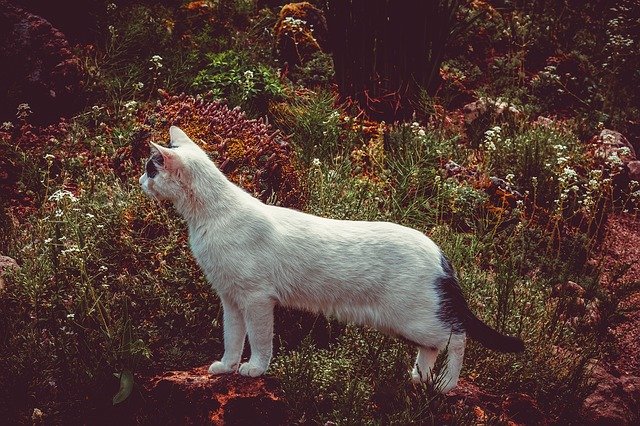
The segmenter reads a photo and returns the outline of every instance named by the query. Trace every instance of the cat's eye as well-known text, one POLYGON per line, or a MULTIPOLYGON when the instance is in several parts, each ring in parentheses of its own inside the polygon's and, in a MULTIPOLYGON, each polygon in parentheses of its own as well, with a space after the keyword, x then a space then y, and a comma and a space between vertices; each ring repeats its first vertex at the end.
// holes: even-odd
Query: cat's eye
POLYGON ((148 178, 153 178, 157 175, 158 171, 156 165, 153 160, 154 159, 149 159, 146 164, 145 168, 146 172, 148 178))

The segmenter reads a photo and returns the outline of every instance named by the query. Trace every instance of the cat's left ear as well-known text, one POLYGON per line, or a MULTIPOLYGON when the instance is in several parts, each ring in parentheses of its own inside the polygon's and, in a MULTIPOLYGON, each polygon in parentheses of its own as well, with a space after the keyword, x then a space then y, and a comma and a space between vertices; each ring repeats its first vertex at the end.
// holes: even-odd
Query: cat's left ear
POLYGON ((169 130, 170 138, 170 147, 178 147, 187 144, 191 144, 195 143, 186 135, 186 133, 176 126, 171 126, 169 130))
POLYGON ((176 151, 170 149, 156 144, 150 141, 150 144, 152 155, 156 153, 162 156, 163 161, 162 165, 164 169, 169 171, 178 169, 180 164, 180 160, 176 152, 176 151))

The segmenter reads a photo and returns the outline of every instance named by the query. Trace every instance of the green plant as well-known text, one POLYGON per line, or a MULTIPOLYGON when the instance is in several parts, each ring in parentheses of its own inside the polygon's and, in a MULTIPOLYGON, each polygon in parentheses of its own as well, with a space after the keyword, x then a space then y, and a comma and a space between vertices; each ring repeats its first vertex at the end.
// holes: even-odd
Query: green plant
POLYGON ((196 89, 202 91, 210 91, 217 97, 226 98, 231 105, 240 106, 251 111, 260 113, 265 111, 269 101, 279 99, 284 93, 284 89, 275 70, 264 64, 252 64, 247 56, 234 50, 229 50, 221 53, 212 53, 208 55, 208 64, 198 74, 193 83, 196 89))

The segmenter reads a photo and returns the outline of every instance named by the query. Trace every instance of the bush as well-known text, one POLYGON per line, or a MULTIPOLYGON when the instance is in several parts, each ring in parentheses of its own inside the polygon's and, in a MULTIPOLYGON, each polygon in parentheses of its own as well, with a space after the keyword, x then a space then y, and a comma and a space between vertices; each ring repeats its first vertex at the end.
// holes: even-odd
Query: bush
POLYGON ((221 53, 212 53, 207 56, 208 64, 198 74, 193 83, 195 88, 200 91, 210 91, 214 96, 227 99, 232 106, 239 106, 258 115, 264 114, 270 101, 277 100, 283 96, 284 90, 276 71, 264 64, 253 64, 248 57, 232 49, 221 53))

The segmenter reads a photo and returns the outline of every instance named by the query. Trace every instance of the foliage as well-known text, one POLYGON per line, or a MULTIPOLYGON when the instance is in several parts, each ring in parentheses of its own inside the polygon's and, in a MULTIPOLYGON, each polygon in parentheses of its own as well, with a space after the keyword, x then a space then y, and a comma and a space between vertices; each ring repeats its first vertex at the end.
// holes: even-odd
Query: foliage
MULTIPOLYGON (((41 209, 16 233, 8 251, 22 267, 10 277, 10 284, 0 299, 4 314, 1 328, 6 331, 2 344, 3 355, 1 369, 12 382, 30 386, 17 396, 27 399, 59 394, 76 401, 76 391, 98 381, 118 383, 112 374, 130 370, 140 372, 158 365, 189 365, 193 362, 205 362, 201 354, 206 346, 219 344, 219 334, 201 329, 201 323, 216 328, 218 323, 218 304, 205 288, 203 279, 192 280, 197 269, 187 250, 185 228, 165 210, 156 208, 144 195, 130 187, 122 187, 113 176, 102 174, 99 179, 86 179, 75 194, 63 188, 52 191, 41 209), (176 340, 174 336, 183 333, 199 338, 176 340)), ((94 403, 112 398, 113 394, 100 394, 98 386, 93 394, 94 403)), ((38 405, 45 401, 32 400, 38 405)))
POLYGON ((284 89, 275 70, 263 64, 253 65, 248 57, 233 50, 229 50, 219 53, 208 54, 208 63, 205 68, 200 71, 194 81, 195 88, 200 91, 211 91, 214 96, 227 99, 230 104, 261 113, 265 111, 269 100, 283 97, 284 89))

